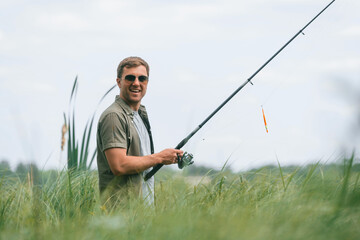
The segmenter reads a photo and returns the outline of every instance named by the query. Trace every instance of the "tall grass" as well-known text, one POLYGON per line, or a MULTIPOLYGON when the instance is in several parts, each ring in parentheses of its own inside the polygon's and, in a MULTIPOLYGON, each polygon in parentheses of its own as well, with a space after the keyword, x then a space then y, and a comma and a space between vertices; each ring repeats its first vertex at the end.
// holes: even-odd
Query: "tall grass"
POLYGON ((15 178, 0 180, 0 239, 360 239, 360 198, 359 173, 353 170, 353 156, 341 166, 337 165, 331 167, 318 163, 314 165, 289 171, 283 168, 264 168, 254 171, 235 174, 228 172, 220 172, 213 175, 208 174, 212 181, 208 184, 188 185, 182 175, 165 175, 156 181, 156 207, 147 207, 138 198, 131 199, 126 207, 108 208, 102 206, 99 199, 97 173, 92 171, 62 171, 52 180, 46 181, 42 186, 32 185, 15 178))

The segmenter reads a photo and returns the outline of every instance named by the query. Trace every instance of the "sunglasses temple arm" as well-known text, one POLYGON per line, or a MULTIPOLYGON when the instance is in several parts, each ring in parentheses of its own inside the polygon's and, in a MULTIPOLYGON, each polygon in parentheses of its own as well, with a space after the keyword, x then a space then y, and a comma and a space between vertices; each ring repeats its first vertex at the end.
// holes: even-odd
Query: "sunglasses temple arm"
MULTIPOLYGON (((272 56, 252 75, 228 97, 225 101, 212 112, 200 125, 185 138, 175 147, 175 149, 179 149, 183 147, 195 133, 199 130, 226 104, 246 85, 250 82, 253 86, 253 83, 250 81, 269 63, 285 48, 300 34, 309 26, 312 22, 330 6, 335 0, 333 0, 324 8, 298 32, 286 43, 272 56)), ((147 180, 153 176, 163 165, 164 164, 159 164, 155 166, 154 166, 151 171, 146 174, 144 179, 147 180)))

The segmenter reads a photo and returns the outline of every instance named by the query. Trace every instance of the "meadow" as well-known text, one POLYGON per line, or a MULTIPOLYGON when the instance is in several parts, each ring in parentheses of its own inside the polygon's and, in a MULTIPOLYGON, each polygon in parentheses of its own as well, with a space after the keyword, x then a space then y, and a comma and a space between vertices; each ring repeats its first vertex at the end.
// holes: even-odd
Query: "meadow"
POLYGON ((189 171, 177 172, 165 168, 156 175, 156 207, 149 207, 134 197, 126 206, 120 206, 109 209, 100 204, 97 172, 92 170, 62 171, 40 171, 35 178, 30 172, 24 179, 14 175, 0 175, 0 239, 327 239, 360 239, 360 201, 359 164, 354 164, 354 158, 350 158, 339 164, 326 165, 321 163, 300 167, 265 167, 241 173, 234 173, 225 168, 220 171, 211 171, 198 175, 199 183, 188 183, 189 171))
POLYGON ((319 162, 310 165, 285 167, 277 166, 268 166, 243 172, 234 173, 227 167, 217 171, 200 166, 192 165, 181 171, 174 171, 164 167, 155 175, 155 206, 147 206, 141 199, 134 197, 124 205, 107 206, 103 205, 99 195, 97 171, 91 168, 96 156, 96 150, 90 151, 91 136, 96 113, 101 102, 117 85, 112 86, 103 96, 83 129, 82 134, 77 136, 79 125, 75 125, 75 100, 79 83, 76 76, 73 84, 67 114, 63 112, 64 122, 62 129, 61 150, 67 152, 67 166, 62 171, 50 170, 40 170, 35 166, 19 164, 15 172, 11 172, 8 162, 0 162, 0 240, 34 239, 38 240, 47 239, 145 239, 149 240, 172 239, 244 239, 248 240, 337 239, 356 240, 360 239, 360 161, 353 156, 348 159, 342 159, 336 164, 323 164, 319 162))

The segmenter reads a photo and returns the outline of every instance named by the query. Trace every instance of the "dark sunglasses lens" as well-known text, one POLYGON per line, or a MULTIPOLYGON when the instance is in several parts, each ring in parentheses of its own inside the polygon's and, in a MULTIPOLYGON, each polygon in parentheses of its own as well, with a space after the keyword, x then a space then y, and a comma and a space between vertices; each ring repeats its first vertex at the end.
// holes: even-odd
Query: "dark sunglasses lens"
POLYGON ((125 78, 126 80, 131 81, 135 81, 136 77, 133 75, 126 75, 125 78))
POLYGON ((139 76, 138 78, 140 82, 143 82, 147 80, 149 78, 146 76, 139 76))

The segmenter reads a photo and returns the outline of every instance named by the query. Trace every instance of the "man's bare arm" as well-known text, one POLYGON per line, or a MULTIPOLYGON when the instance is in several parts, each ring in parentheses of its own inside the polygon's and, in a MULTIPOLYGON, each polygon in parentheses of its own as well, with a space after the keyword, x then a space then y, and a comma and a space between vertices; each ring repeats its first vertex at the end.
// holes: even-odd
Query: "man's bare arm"
POLYGON ((167 165, 177 163, 177 155, 182 156, 184 151, 176 149, 166 149, 160 152, 151 155, 143 156, 126 156, 126 149, 122 148, 111 148, 104 151, 111 170, 114 175, 120 175, 135 174, 143 171, 158 164, 162 164, 167 165))

